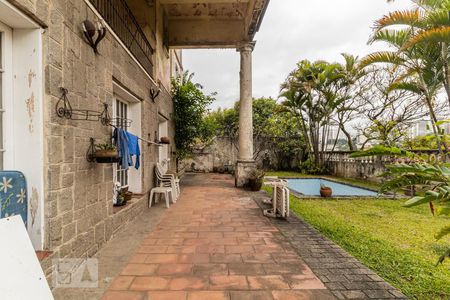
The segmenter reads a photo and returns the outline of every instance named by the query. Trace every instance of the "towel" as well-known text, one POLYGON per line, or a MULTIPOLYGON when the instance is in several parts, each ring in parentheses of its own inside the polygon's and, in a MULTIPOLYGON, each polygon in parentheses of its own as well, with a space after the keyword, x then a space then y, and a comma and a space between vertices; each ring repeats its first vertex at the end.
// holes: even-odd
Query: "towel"
POLYGON ((132 160, 129 151, 129 145, 128 136, 124 130, 120 128, 116 128, 114 131, 114 138, 119 155, 120 159, 119 163, 121 167, 125 170, 127 170, 130 165, 132 165, 132 160))
MULTIPOLYGON (((140 157, 139 138, 136 136, 128 132, 126 132, 126 133, 128 140, 128 151, 130 156, 136 155, 136 159, 135 168, 138 169, 139 169, 140 165, 140 157)), ((132 161, 131 159, 131 165, 129 166, 132 166, 132 161)))

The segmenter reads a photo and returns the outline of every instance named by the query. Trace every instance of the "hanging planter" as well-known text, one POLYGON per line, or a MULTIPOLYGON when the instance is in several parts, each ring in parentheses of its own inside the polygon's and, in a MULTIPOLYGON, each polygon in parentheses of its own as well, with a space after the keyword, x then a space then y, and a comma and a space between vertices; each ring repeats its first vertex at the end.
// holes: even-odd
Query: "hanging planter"
POLYGON ((160 143, 163 144, 170 144, 170 140, 169 137, 161 137, 160 139, 160 143))
POLYGON ((114 145, 108 144, 99 144, 95 146, 95 151, 93 155, 97 163, 112 163, 119 162, 120 158, 117 149, 114 145))

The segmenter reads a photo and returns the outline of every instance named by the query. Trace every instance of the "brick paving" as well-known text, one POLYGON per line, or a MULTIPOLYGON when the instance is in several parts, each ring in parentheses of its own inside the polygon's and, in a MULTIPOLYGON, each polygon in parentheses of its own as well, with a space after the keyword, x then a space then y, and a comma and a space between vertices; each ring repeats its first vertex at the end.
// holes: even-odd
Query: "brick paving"
MULTIPOLYGON (((299 255, 296 249, 285 234, 281 232, 277 224, 262 216, 261 210, 249 193, 234 188, 234 179, 226 175, 205 174, 203 175, 185 175, 181 198, 166 213, 156 228, 144 239, 119 276, 115 278, 103 296, 104 300, 127 299, 213 300, 218 299, 236 300, 241 299, 274 299, 278 300, 291 299, 336 299, 330 291, 299 255)), ((296 246, 300 241, 294 240, 296 246)))
MULTIPOLYGON (((374 272, 361 263, 355 258, 333 242, 325 237, 310 225, 293 214, 287 220, 271 219, 271 223, 279 230, 282 235, 288 239, 296 251, 325 285, 333 294, 337 299, 406 299, 408 298, 397 289, 386 282, 374 272)), ((254 197, 261 208, 266 208, 262 200, 267 196, 259 192, 258 197, 254 197)))

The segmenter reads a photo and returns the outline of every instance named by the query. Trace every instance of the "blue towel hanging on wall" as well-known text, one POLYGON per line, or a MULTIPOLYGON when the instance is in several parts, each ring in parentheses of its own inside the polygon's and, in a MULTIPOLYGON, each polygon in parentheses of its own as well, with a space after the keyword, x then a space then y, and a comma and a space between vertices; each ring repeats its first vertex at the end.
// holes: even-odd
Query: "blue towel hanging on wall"
POLYGON ((113 135, 118 152, 120 159, 119 163, 122 168, 122 169, 127 170, 132 163, 132 161, 131 157, 129 153, 129 145, 128 136, 124 130, 120 128, 116 128, 113 135))
POLYGON ((135 155, 136 159, 135 168, 139 170, 140 164, 140 150, 139 146, 138 137, 120 128, 115 128, 113 136, 119 155, 120 159, 119 164, 121 165, 122 169, 127 170, 129 166, 133 166, 132 156, 135 155))
MULTIPOLYGON (((135 155, 136 157, 135 169, 139 169, 140 165, 140 154, 139 141, 138 143, 139 138, 136 136, 128 132, 126 132, 126 133, 128 140, 128 145, 129 155, 131 156, 135 155)), ((131 164, 130 167, 132 164, 131 162, 131 164)))

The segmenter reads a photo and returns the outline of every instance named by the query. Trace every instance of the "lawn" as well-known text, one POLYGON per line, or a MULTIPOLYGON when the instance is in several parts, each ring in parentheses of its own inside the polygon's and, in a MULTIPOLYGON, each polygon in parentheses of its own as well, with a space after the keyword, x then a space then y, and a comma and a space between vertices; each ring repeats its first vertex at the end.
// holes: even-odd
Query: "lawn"
MULTIPOLYGON (((450 245, 450 239, 436 241, 433 236, 443 227, 450 224, 450 219, 445 217, 433 217, 427 206, 411 208, 401 207, 403 200, 378 199, 370 200, 325 200, 319 199, 311 200, 299 199, 291 196, 291 209, 309 223, 349 252, 374 271, 411 298, 422 299, 450 299, 450 259, 442 265, 436 266, 437 259, 450 245)), ((298 177, 302 175, 291 173, 291 175, 279 175, 289 177, 298 177)), ((352 180, 353 185, 358 182, 352 180)))

